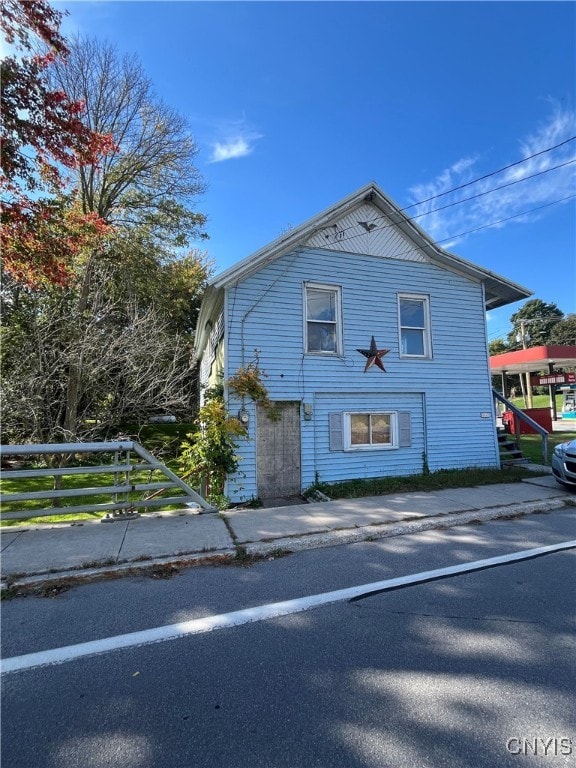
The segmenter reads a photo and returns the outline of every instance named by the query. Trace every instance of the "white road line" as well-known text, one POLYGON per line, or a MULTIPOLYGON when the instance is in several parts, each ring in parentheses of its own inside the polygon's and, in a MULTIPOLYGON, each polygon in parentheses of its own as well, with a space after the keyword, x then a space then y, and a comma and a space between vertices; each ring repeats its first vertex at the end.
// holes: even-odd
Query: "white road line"
POLYGON ((111 652, 120 649, 162 642, 182 637, 274 618, 308 610, 323 605, 348 600, 372 593, 396 589, 403 587, 534 558, 556 552, 576 548, 576 539, 551 545, 472 562, 437 569, 286 601, 269 604, 232 612, 150 629, 4 659, 0 663, 0 673, 5 674, 51 665, 65 663, 79 658, 111 652))

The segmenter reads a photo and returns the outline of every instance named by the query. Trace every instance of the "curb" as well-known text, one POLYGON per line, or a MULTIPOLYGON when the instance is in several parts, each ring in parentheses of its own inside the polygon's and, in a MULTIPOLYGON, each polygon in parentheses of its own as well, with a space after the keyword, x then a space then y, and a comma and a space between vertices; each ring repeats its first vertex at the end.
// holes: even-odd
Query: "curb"
POLYGON ((548 512, 570 506, 576 506, 576 500, 566 499, 553 499, 544 501, 515 504, 504 507, 498 507, 447 514, 410 522, 377 524, 355 529, 343 529, 308 535, 282 538, 267 542, 250 542, 241 544, 248 555, 269 555, 280 549, 291 551, 300 551, 365 541, 373 541, 378 539, 416 533, 433 529, 443 529, 465 524, 478 523, 493 519, 512 518, 532 514, 548 512))
POLYGON ((237 554, 237 550, 233 548, 222 550, 216 550, 199 553, 174 555, 143 560, 130 561, 114 565, 97 566, 31 575, 12 578, 9 576, 2 580, 1 589, 31 589, 49 584, 55 584, 65 581, 69 583, 80 583, 84 581, 93 581, 109 577, 145 574, 149 571, 170 566, 174 568, 233 560, 237 554))
POLYGON ((170 567, 174 568, 234 561, 240 552, 249 556, 270 556, 281 551, 285 554, 293 552, 309 550, 411 534, 434 529, 440 530, 461 525, 479 523, 490 520, 520 517, 531 514, 544 513, 568 507, 576 507, 576 499, 562 498, 453 513, 400 523, 382 523, 350 529, 342 529, 275 539, 264 542, 246 542, 231 548, 191 554, 182 554, 127 562, 119 564, 69 570, 2 579, 1 590, 16 589, 32 590, 40 587, 64 582, 74 584, 101 579, 134 575, 146 575, 147 571, 170 567))

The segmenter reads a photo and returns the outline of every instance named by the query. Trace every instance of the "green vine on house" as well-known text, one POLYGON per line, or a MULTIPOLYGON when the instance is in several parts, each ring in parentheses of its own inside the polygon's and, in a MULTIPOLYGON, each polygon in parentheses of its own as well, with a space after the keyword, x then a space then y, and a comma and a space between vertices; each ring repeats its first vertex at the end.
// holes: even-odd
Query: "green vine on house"
POLYGON ((227 382, 229 390, 241 399, 248 398, 254 402, 261 405, 265 410, 269 419, 277 422, 280 418, 280 414, 278 405, 273 403, 270 399, 268 391, 262 379, 269 375, 259 367, 259 362, 258 351, 255 349, 255 358, 245 366, 239 368, 237 372, 230 377, 227 382))
MULTIPOLYGON (((223 383, 215 387, 206 389, 204 405, 200 409, 195 424, 195 429, 187 435, 187 439, 183 442, 179 462, 180 468, 202 492, 209 501, 222 509, 226 508, 229 502, 224 493, 225 482, 228 475, 233 474, 238 470, 240 459, 237 453, 236 438, 247 436, 246 428, 238 418, 229 415, 224 395, 223 383)), ((266 372, 260 369, 257 350, 255 353, 255 359, 240 369, 227 380, 229 391, 242 400, 248 398, 263 407, 271 420, 276 421, 280 418, 279 408, 271 400, 262 379, 267 376, 266 372)))

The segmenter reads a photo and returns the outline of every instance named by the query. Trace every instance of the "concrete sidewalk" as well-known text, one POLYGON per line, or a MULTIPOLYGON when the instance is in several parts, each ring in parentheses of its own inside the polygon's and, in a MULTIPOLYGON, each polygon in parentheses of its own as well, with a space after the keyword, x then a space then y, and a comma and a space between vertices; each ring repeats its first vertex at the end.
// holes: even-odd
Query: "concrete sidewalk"
POLYGON ((30 585, 62 579, 87 578, 137 569, 233 558, 239 554, 269 555, 275 551, 312 548, 414 532, 430 528, 442 528, 474 521, 554 509, 576 504, 575 495, 562 489, 551 476, 533 477, 521 482, 436 491, 407 493, 261 509, 237 509, 218 514, 194 514, 188 511, 143 515, 133 519, 103 524, 99 522, 74 523, 48 527, 30 526, 1 532, 1 572, 4 585, 30 585))

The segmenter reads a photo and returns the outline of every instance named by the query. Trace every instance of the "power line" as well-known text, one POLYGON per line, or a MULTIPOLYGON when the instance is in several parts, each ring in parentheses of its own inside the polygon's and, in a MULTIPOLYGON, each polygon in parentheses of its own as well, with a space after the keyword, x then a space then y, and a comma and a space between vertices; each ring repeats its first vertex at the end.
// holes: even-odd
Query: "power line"
MULTIPOLYGON (((571 164, 576 163, 576 158, 565 162, 544 170, 507 183, 491 189, 448 204, 410 217, 411 221, 433 213, 441 211, 460 204, 492 193, 544 174, 571 164)), ((378 227, 379 231, 396 226, 397 222, 391 222, 382 227, 378 227)), ((357 225, 350 225, 349 227, 339 230, 339 234, 354 228, 357 225)), ((385 215, 371 220, 371 223, 378 220, 387 218, 385 215)), ((338 238, 339 241, 346 238, 338 238)))
MULTIPOLYGON (((520 160, 500 168, 475 179, 397 210, 402 213, 412 208, 419 206, 467 187, 529 161, 537 157, 559 148, 575 140, 575 135, 557 144, 532 154, 520 160)), ((426 212, 409 217, 415 219, 445 209, 500 190, 513 185, 576 162, 575 158, 553 167, 537 172, 529 176, 509 182, 492 189, 426 212)), ((369 223, 385 220, 390 217, 384 214, 371 219, 369 223)), ((357 225, 351 225, 339 230, 339 241, 341 234, 353 229, 357 225)), ((381 230, 394 225, 394 221, 384 227, 380 227, 381 230)))
MULTIPOLYGON (((515 326, 524 323, 539 322, 543 324, 560 322, 566 319, 566 316, 563 312, 562 316, 538 316, 531 318, 520 318, 513 323, 510 319, 511 330, 506 331, 506 335, 514 334, 517 329, 515 326)), ((490 341, 501 337, 501 333, 495 330, 489 338, 490 341)), ((544 333, 544 329, 539 332, 540 336, 544 333)))
MULTIPOLYGON (((576 194, 568 196, 516 214, 481 226, 470 230, 446 237, 442 239, 433 241, 437 244, 450 241, 456 238, 495 226, 551 206, 575 198, 576 194)), ((366 232, 362 232, 345 238, 338 237, 338 244, 351 241, 353 239, 366 236, 366 232)), ((425 250, 417 245, 412 248, 394 255, 394 258, 400 255, 409 253, 415 250, 425 250)), ((384 227, 380 228, 380 231, 387 228, 394 226, 394 222, 384 227)), ((351 229, 352 227, 346 228, 351 229)))
POLYGON ((482 230, 505 222, 548 207, 575 198, 576 194, 573 194, 555 201, 553 201, 512 216, 504 218, 462 233, 436 241, 438 243, 446 242, 456 238, 482 230))
POLYGON ((457 205, 492 193, 547 173, 574 163, 576 163, 576 159, 573 159, 552 167, 504 184, 491 189, 454 202, 411 217, 413 219, 419 218, 457 205))
POLYGON ((471 185, 480 181, 486 179, 524 163, 527 161, 565 145, 576 139, 576 135, 569 138, 553 146, 540 151, 526 157, 521 160, 515 162, 463 184, 446 191, 430 197, 422 201, 410 205, 400 210, 404 211, 416 206, 420 205, 471 185))

